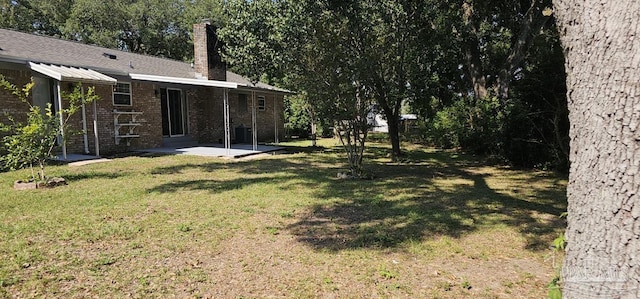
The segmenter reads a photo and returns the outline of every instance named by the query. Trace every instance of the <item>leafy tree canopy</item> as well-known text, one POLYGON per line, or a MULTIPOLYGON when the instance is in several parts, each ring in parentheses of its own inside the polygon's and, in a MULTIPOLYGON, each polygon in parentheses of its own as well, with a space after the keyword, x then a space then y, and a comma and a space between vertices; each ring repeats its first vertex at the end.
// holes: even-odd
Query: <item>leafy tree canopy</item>
POLYGON ((221 16, 223 0, 123 0, 103 1, 81 0, 5 0, 0 5, 0 27, 59 37, 86 43, 133 52, 189 61, 193 58, 193 49, 191 36, 193 24, 207 18, 218 24, 225 24, 221 16))

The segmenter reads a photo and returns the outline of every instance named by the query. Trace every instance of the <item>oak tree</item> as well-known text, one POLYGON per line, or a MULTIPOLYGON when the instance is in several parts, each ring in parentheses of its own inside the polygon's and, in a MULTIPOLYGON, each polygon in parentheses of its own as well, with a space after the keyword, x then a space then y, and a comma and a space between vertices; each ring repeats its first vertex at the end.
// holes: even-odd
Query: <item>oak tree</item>
POLYGON ((640 298, 640 208, 640 97, 638 83, 640 76, 640 2, 633 0, 608 1, 584 0, 555 0, 555 12, 565 53, 568 103, 570 123, 570 171, 568 187, 568 219, 566 257, 563 264, 564 298, 640 298))

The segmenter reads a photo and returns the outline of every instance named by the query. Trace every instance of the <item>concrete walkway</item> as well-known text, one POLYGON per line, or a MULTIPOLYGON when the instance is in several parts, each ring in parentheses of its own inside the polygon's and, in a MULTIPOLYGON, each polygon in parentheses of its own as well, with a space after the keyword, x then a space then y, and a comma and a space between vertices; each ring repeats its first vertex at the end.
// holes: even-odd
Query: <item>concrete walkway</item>
POLYGON ((62 154, 57 154, 54 160, 66 162, 74 162, 92 160, 100 159, 100 157, 92 156, 94 155, 74 154, 67 154, 65 159, 62 154))
POLYGON ((246 144, 236 144, 232 145, 228 152, 223 145, 217 144, 205 144, 197 146, 180 148, 158 148, 135 150, 139 152, 154 153, 179 154, 194 155, 199 156, 220 157, 237 158, 282 150, 283 148, 274 146, 260 145, 259 144, 257 152, 252 149, 252 145, 246 144))

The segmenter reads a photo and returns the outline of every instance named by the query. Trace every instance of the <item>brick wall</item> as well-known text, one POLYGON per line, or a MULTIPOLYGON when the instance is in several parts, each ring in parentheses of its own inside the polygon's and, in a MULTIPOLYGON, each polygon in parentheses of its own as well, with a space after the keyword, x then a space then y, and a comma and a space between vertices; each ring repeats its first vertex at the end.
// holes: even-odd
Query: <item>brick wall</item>
POLYGON ((193 25, 193 34, 194 56, 194 69, 196 73, 206 78, 208 77, 208 64, 206 36, 206 24, 202 23, 193 25))
MULTIPOLYGON (((159 87, 152 83, 140 82, 132 82, 133 107, 112 106, 111 86, 97 86, 97 93, 103 98, 98 103, 98 111, 101 154, 120 152, 136 149, 160 147, 162 143, 162 122, 160 100, 155 93, 159 87), (142 125, 133 130, 141 137, 131 139, 131 144, 128 148, 124 139, 119 145, 115 145, 114 135, 113 108, 124 111, 139 111, 144 113, 137 118, 142 125)), ((199 143, 218 143, 224 139, 223 96, 223 89, 207 87, 186 87, 181 90, 186 95, 188 111, 188 134, 199 143)), ((276 127, 281 138, 283 136, 284 126, 282 96, 269 93, 264 94, 258 92, 256 96, 263 95, 266 103, 264 111, 257 111, 258 138, 260 142, 274 142, 276 127), (276 121, 277 126, 273 126, 276 121)), ((229 97, 230 105, 232 141, 235 139, 235 127, 242 125, 251 127, 251 102, 249 96, 247 112, 238 112, 238 93, 230 92, 229 97)), ((93 132, 90 124, 88 129, 90 149, 93 153, 93 132)), ((87 107, 87 118, 90 123, 93 117, 92 107, 87 107)), ((77 139, 81 142, 74 150, 82 151, 81 139, 77 139)), ((120 119, 127 119, 128 116, 122 115, 120 119)), ((125 128, 121 128, 121 133, 124 133, 125 128)))
MULTIPOLYGON (((0 122, 6 125, 11 124, 6 114, 11 115, 15 121, 20 122, 26 121, 26 112, 28 112, 28 105, 18 100, 14 95, 2 88, 0 88, 0 122)), ((7 80, 20 88, 30 81, 31 71, 11 70, 0 70, 0 72, 7 80)), ((7 133, 0 132, 0 142, 7 133)), ((4 147, 0 145, 0 155, 4 153, 4 147)))
MULTIPOLYGON (((100 150, 100 155, 105 155, 138 149, 159 147, 162 142, 162 129, 160 99, 156 95, 156 87, 153 83, 139 82, 131 82, 132 106, 117 106, 113 104, 112 85, 94 85, 97 95, 101 98, 96 102, 97 114, 97 126, 100 150), (143 112, 136 117, 136 121, 142 125, 133 128, 133 134, 141 136, 137 138, 129 138, 130 145, 127 145, 127 139, 120 139, 120 144, 116 144, 115 136, 114 109, 121 111, 128 111, 143 112)), ((95 154, 95 142, 93 125, 94 113, 94 106, 89 104, 86 108, 87 131, 89 148, 90 153, 95 154)), ((80 153, 84 152, 83 135, 75 135, 67 139, 67 152, 80 153)), ((82 116, 79 112, 70 119, 70 123, 76 131, 82 129, 82 116)), ((132 120, 132 116, 123 114, 118 117, 118 123, 127 123, 132 120)), ((130 127, 120 127, 120 135, 127 134, 130 127)))
MULTIPOLYGON (((131 88, 132 94, 132 106, 114 106, 112 96, 112 85, 93 85, 83 84, 87 88, 91 86, 95 87, 96 94, 100 97, 96 104, 97 111, 100 154, 104 155, 136 149, 145 148, 152 148, 161 146, 162 139, 160 99, 156 95, 156 87, 153 83, 139 82, 132 82, 131 88), (134 134, 138 134, 141 138, 132 138, 130 146, 126 146, 126 140, 122 140, 119 145, 115 145, 114 109, 125 111, 139 111, 144 113, 136 118, 142 124, 134 129, 134 134)), ((14 96, 1 88, 0 93, 0 122, 9 123, 5 113, 12 115, 16 121, 22 122, 26 121, 26 115, 29 106, 21 102, 14 96)), ((84 144, 82 132, 82 110, 69 119, 69 129, 66 133, 68 138, 66 144, 68 153, 84 153, 84 144)), ((22 70, 0 69, 0 73, 11 82, 20 87, 30 81, 32 74, 31 70, 22 70)), ((87 124, 87 140, 90 153, 95 155, 95 144, 93 120, 94 116, 94 107, 91 103, 85 107, 85 112, 87 124)), ((62 92, 71 92, 74 85, 69 82, 61 82, 61 88, 62 92)), ((131 116, 121 115, 120 121, 128 122, 131 116)), ((68 107, 68 102, 63 100, 63 107, 68 107)), ((125 133, 126 128, 122 127, 120 133, 125 133)))
POLYGON ((194 64, 194 69, 196 73, 207 79, 212 80, 226 81, 226 65, 222 60, 220 53, 222 46, 217 37, 216 27, 209 24, 209 22, 193 24, 194 64))
POLYGON ((160 147, 162 143, 162 118, 160 97, 156 95, 157 86, 155 84, 144 82, 132 82, 133 104, 133 110, 143 112, 143 114, 138 117, 139 122, 143 124, 136 129, 141 137, 133 140, 131 144, 132 148, 151 148, 160 147))
MULTIPOLYGON (((17 97, 4 89, 0 88, 0 121, 4 124, 9 124, 9 119, 5 114, 7 113, 13 117, 17 122, 22 122, 26 121, 26 114, 29 108, 27 104, 23 103, 17 99, 17 97)), ((31 76, 31 71, 15 70, 0 70, 0 74, 4 75, 5 79, 12 83, 21 89, 26 83, 30 82, 31 76)))
MULTIPOLYGON (((201 143, 219 143, 224 140, 224 134, 223 89, 217 88, 192 88, 187 93, 187 98, 189 102, 189 121, 190 135, 196 140, 201 143)), ((257 124, 258 138, 260 142, 274 142, 275 136, 276 126, 280 136, 283 136, 284 125, 282 96, 271 94, 267 94, 257 93, 257 96, 261 95, 265 96, 265 111, 257 111, 257 124), (273 125, 277 120, 277 126, 273 125)), ((229 93, 231 137, 232 141, 236 141, 235 128, 242 126, 247 127, 251 127, 251 104, 250 95, 247 95, 247 110, 241 110, 238 104, 238 92, 230 91, 229 93)))
POLYGON ((224 138, 223 103, 223 89, 217 88, 198 87, 188 90, 187 97, 189 107, 188 116, 190 134, 194 139, 200 143, 217 143, 224 138))

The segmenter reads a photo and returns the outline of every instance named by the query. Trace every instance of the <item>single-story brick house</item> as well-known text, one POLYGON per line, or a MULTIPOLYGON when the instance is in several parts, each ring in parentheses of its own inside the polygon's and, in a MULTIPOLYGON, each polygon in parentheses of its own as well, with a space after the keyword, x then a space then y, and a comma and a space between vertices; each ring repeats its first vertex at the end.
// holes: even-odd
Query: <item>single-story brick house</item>
MULTIPOLYGON (((64 154, 71 153, 100 155, 138 149, 162 147, 178 140, 183 143, 224 143, 228 148, 232 142, 257 144, 258 141, 278 142, 279 134, 284 131, 283 98, 290 92, 262 83, 252 84, 248 79, 227 70, 219 55, 219 44, 216 37, 215 28, 207 23, 194 24, 194 38, 195 62, 191 63, 121 51, 54 38, 0 29, 0 74, 16 85, 21 86, 33 79, 36 83, 32 92, 33 104, 45 107, 50 102, 55 109, 66 104, 60 96, 61 91, 70 91, 76 82, 82 82, 83 86, 95 86, 96 93, 101 99, 75 115, 71 122, 74 127, 85 133, 69 137, 61 147, 64 154)), ((7 121, 5 112, 19 117, 27 112, 27 107, 6 91, 0 89, 0 121, 7 121)))

